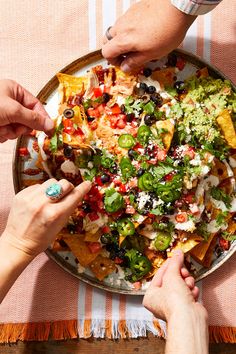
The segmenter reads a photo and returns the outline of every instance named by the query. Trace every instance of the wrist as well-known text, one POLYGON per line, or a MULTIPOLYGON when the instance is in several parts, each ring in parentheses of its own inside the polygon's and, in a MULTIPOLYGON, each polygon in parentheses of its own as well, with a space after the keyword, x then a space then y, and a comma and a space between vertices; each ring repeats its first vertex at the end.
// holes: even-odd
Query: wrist
POLYGON ((14 243, 14 239, 11 234, 10 234, 5 230, 1 236, 0 239, 0 246, 1 254, 6 256, 4 258, 9 260, 9 263, 10 261, 12 265, 26 264, 26 265, 30 263, 33 260, 34 256, 23 249, 18 245, 14 243))
POLYGON ((198 302, 193 302, 195 303, 185 305, 172 311, 167 317, 167 322, 169 322, 177 318, 183 320, 181 321, 192 322, 201 321, 205 323, 209 322, 208 321, 208 315, 206 310, 203 305, 198 302))

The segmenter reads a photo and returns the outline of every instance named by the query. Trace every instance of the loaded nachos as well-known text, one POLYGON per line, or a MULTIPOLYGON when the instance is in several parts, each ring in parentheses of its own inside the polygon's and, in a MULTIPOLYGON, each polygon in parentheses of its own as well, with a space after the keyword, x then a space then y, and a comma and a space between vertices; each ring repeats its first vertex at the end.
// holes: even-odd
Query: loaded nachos
POLYGON ((231 87, 230 82, 210 77, 207 68, 200 69, 194 75, 183 81, 178 79, 178 74, 184 67, 185 61, 172 53, 163 67, 145 68, 138 73, 126 74, 116 67, 95 66, 81 78, 61 73, 57 75, 59 82, 59 113, 55 121, 55 134, 50 138, 41 132, 37 132, 34 147, 38 154, 36 166, 43 174, 43 180, 53 176, 58 179, 65 178, 77 186, 83 180, 92 180, 92 188, 76 209, 52 247, 56 251, 70 249, 77 260, 79 272, 89 268, 99 281, 118 271, 131 287, 139 288, 151 277, 176 248, 181 248, 186 255, 187 264, 194 273, 195 262, 204 267, 210 267, 215 251, 227 251, 235 238, 236 224, 235 220, 236 206, 235 185, 236 163, 236 136, 235 129, 236 107, 236 96, 231 87))

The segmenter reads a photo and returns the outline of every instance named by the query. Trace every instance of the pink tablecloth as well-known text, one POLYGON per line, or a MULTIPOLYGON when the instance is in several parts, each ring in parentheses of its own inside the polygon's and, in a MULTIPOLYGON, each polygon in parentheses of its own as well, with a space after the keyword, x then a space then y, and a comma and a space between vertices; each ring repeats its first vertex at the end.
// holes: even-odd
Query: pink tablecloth
MULTIPOLYGON (((0 342, 13 342, 19 339, 26 340, 39 340, 48 339, 49 334, 56 339, 93 336, 100 337, 134 337, 145 335, 147 330, 159 335, 164 335, 166 325, 161 321, 155 322, 150 314, 142 308, 140 298, 112 295, 92 288, 78 281, 50 260, 45 254, 40 254, 19 278, 0 306, 0 342)), ((101 46, 102 35, 107 27, 134 1, 124 0, 85 0, 77 1, 49 0, 35 1, 23 0, 18 4, 12 0, 6 1, 0 0, 1 11, 0 16, 0 78, 13 78, 36 94, 43 85, 61 68, 80 56, 101 46)), ((236 1, 225 0, 211 13, 198 19, 189 31, 183 44, 184 48, 203 57, 217 66, 236 83, 235 35, 236 1)), ((201 283, 203 301, 209 313, 211 338, 217 341, 236 342, 236 314, 235 310, 236 286, 236 273, 234 269, 236 256, 233 256, 227 263, 201 283)), ((3 230, 14 192, 13 188, 11 166, 13 143, 9 142, 0 146, 0 231, 3 230)))

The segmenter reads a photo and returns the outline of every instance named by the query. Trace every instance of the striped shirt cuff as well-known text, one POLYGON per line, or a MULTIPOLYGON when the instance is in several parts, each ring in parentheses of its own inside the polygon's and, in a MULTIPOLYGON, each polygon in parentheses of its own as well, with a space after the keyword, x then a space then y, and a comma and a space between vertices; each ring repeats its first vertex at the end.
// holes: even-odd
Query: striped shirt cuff
POLYGON ((181 11, 187 14, 194 15, 202 15, 207 13, 214 9, 222 0, 175 0, 171 0, 172 5, 173 5, 181 11))

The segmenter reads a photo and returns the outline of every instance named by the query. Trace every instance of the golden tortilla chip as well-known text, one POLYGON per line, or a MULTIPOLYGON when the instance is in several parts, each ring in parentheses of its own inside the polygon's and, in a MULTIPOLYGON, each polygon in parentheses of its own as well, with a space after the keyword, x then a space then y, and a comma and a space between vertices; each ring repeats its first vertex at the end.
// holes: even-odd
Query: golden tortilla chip
POLYGON ((223 180, 227 179, 229 177, 227 167, 224 163, 219 160, 215 158, 214 160, 214 164, 211 170, 211 174, 217 177, 218 177, 220 182, 223 180))
POLYGON ((174 250, 180 249, 185 253, 189 252, 192 249, 202 241, 202 237, 196 234, 192 234, 191 237, 190 235, 186 241, 182 241, 178 240, 176 244, 172 249, 171 252, 167 252, 167 256, 170 257, 171 257, 174 250))
POLYGON ((208 68, 206 67, 203 68, 198 70, 197 73, 198 75, 196 76, 203 78, 210 76, 209 75, 208 68))
POLYGON ((231 147, 235 149, 236 147, 236 134, 235 130, 231 117, 230 112, 226 109, 221 112, 221 113, 217 118, 217 122, 221 129, 225 139, 229 145, 231 147))
POLYGON ((89 267, 94 274, 98 280, 102 281, 105 277, 112 273, 116 268, 114 261, 111 260, 111 259, 98 255, 95 260, 94 260, 90 263, 89 267))
POLYGON ((84 240, 84 236, 79 235, 75 235, 68 234, 64 235, 63 234, 63 239, 69 247, 72 252, 82 266, 86 267, 87 266, 98 257, 99 253, 100 252, 95 253, 91 253, 89 248, 84 240))
POLYGON ((170 147, 171 143, 174 133, 174 124, 172 120, 170 119, 166 119, 168 120, 161 121, 161 120, 156 122, 156 125, 157 129, 164 129, 167 131, 160 134, 160 135, 162 139, 164 146, 167 150, 168 151, 170 147))
POLYGON ((96 233, 92 233, 86 232, 85 235, 84 240, 87 242, 98 242, 102 233, 101 229, 99 229, 96 233))
POLYGON ((61 104, 66 103, 69 98, 69 97, 77 95, 83 95, 86 90, 88 81, 88 77, 87 76, 81 77, 76 77, 74 76, 61 73, 58 73, 57 76, 58 79, 60 84, 58 90, 61 104))
POLYGON ((215 236, 215 233, 214 233, 212 234, 211 234, 207 242, 205 241, 200 242, 200 244, 199 244, 190 251, 190 254, 197 262, 202 263, 204 259, 212 241, 215 236))
POLYGON ((213 257, 213 252, 216 245, 217 239, 217 235, 215 235, 215 236, 212 240, 205 256, 203 260, 202 264, 204 267, 209 268, 211 265, 213 257))
POLYGON ((172 86, 174 83, 174 79, 176 75, 174 67, 169 67, 158 71, 154 71, 151 76, 151 77, 153 80, 157 80, 160 84, 162 86, 172 86))

